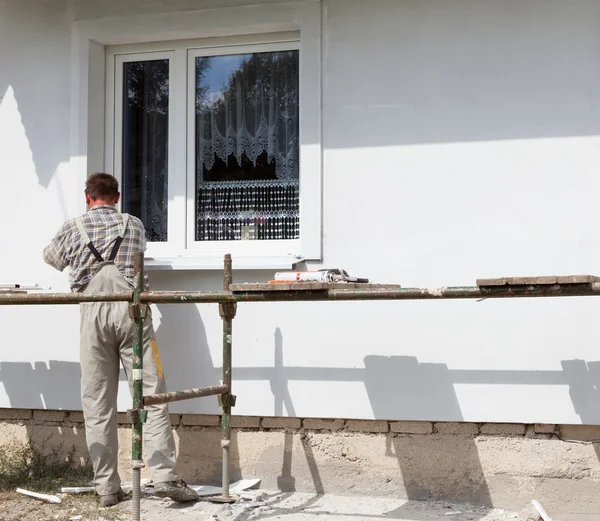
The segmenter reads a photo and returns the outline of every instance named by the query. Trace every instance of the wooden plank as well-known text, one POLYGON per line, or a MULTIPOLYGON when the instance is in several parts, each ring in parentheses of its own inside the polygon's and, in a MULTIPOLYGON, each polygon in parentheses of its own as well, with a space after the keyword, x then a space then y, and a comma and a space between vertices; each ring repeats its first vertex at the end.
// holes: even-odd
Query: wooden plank
POLYGON ((507 284, 512 285, 549 285, 556 284, 557 278, 556 276, 539 276, 537 277, 510 277, 505 279, 507 284))
POLYGON ((499 286, 508 285, 543 285, 566 284, 587 284, 595 282, 600 282, 600 277, 589 275, 569 275, 567 276, 549 276, 527 277, 508 277, 484 279, 477 279, 476 284, 481 287, 499 286))
POLYGON ((331 289, 391 289, 396 290, 401 288, 401 285, 385 284, 359 283, 334 283, 312 282, 295 282, 293 283, 278 283, 274 284, 264 283, 243 283, 230 285, 230 291, 235 292, 270 291, 323 291, 331 289))
POLYGON ((571 275, 569 276, 561 276, 557 277, 559 284, 572 284, 585 283, 583 284, 589 283, 600 282, 600 277, 589 275, 571 275))
POLYGON ((477 279, 476 284, 478 286, 501 286, 506 284, 506 280, 503 278, 486 278, 482 279, 477 279))

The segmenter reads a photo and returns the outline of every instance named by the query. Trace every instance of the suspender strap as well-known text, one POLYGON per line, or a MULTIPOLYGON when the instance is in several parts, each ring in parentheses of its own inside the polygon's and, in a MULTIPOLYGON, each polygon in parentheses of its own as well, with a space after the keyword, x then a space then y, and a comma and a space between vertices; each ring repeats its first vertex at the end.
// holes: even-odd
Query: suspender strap
MULTIPOLYGON (((104 260, 93 244, 89 236, 86 231, 81 217, 76 218, 76 225, 86 245, 90 250, 97 261, 101 263, 105 262, 104 260)), ((118 236, 114 244, 109 257, 110 262, 114 261, 118 252, 120 246, 123 240, 125 231, 128 223, 129 218, 129 214, 123 214, 123 222, 118 236)))
POLYGON ((86 231, 82 221, 81 217, 76 218, 76 224, 79 231, 86 245, 90 250, 98 262, 104 262, 104 260, 95 247, 91 241, 86 231))
POLYGON ((109 257, 109 261, 114 261, 124 237, 126 227, 127 227, 129 216, 128 214, 122 214, 123 218, 123 222, 121 227, 120 232, 114 244, 111 252, 109 257))

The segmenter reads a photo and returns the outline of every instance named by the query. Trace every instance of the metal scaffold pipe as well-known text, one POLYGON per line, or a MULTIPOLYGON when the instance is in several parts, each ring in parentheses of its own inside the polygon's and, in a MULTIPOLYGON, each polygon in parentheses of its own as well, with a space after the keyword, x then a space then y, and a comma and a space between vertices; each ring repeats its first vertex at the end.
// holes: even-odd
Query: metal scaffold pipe
MULTIPOLYGON (((222 440, 221 442, 223 454, 222 469, 222 492, 221 501, 226 502, 232 501, 229 492, 230 478, 229 474, 230 466, 231 424, 231 409, 235 404, 236 397, 231 393, 232 379, 232 322, 236 312, 236 304, 232 302, 219 303, 219 311, 223 324, 223 383, 229 390, 220 396, 220 403, 223 412, 221 420, 222 434, 222 440)), ((224 262, 224 270, 223 287, 224 293, 229 292, 230 285, 232 284, 232 259, 230 254, 226 254, 224 262)))
POLYGON ((228 393, 229 389, 226 385, 219 385, 217 386, 210 386, 199 388, 177 391, 163 393, 145 396, 143 400, 145 406, 167 403, 203 397, 213 396, 228 393))
POLYGON ((342 301, 419 300, 494 299, 521 298, 566 297, 600 296, 600 283, 584 284, 536 285, 485 287, 471 286, 455 287, 382 289, 338 289, 286 291, 210 292, 182 292, 160 291, 146 292, 141 295, 142 302, 163 303, 209 303, 272 302, 289 301, 293 302, 310 301, 342 301))
POLYGON ((0 293, 0 305, 27 305, 44 304, 49 305, 76 304, 88 302, 131 302, 133 298, 133 291, 124 291, 122 292, 88 293, 15 293, 8 292, 4 293, 0 293))
MULTIPOLYGON (((429 288, 371 289, 336 289, 293 291, 242 291, 233 293, 229 291, 204 292, 158 291, 141 292, 139 296, 140 303, 169 304, 200 303, 215 303, 220 304, 244 302, 267 302, 338 301, 421 300, 492 299, 521 298, 572 297, 600 296, 600 283, 581 284, 532 285, 487 287, 469 286, 429 288)), ((0 305, 33 305, 76 304, 84 302, 117 302, 121 301, 132 302, 134 292, 97 293, 47 293, 13 294, 9 293, 0 294, 0 305)))
POLYGON ((143 322, 146 317, 147 305, 140 302, 140 295, 143 289, 144 281, 144 262, 143 253, 136 254, 135 261, 133 302, 130 306, 130 315, 134 322, 133 361, 132 368, 132 392, 133 404, 130 412, 132 423, 132 482, 132 521, 140 521, 141 483, 141 470, 144 466, 142 457, 143 425, 146 414, 143 407, 143 322))

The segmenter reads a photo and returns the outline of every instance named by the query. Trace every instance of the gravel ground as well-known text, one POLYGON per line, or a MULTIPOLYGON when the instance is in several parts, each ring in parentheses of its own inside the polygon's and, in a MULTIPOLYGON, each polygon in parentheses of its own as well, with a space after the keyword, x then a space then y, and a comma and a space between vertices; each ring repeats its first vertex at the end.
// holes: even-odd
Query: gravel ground
MULTIPOLYGON (((258 490, 253 491, 261 505, 253 507, 251 501, 241 501, 232 505, 215 504, 205 500, 190 504, 178 504, 166 499, 160 499, 147 494, 142 498, 141 521, 250 521, 268 519, 287 521, 312 521, 316 519, 331 521, 372 521, 385 519, 411 521, 525 521, 529 512, 524 504, 524 511, 519 513, 462 505, 456 505, 440 501, 409 501, 386 498, 356 497, 294 493, 270 492, 258 490)), ((93 494, 63 496, 62 504, 51 504, 15 493, 2 493, 0 497, 0 521, 37 521, 42 520, 55 521, 127 521, 131 519, 131 501, 126 501, 111 509, 100 509, 93 494)))

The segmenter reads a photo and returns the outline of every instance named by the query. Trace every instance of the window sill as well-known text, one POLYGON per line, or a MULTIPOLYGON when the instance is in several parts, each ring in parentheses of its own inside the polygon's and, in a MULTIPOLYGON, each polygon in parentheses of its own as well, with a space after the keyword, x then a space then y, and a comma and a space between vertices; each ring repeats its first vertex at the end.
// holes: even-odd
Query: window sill
MULTIPOLYGON (((144 265, 146 270, 151 271, 190 270, 214 270, 219 271, 224 269, 223 257, 184 258, 182 257, 161 257, 153 256, 151 257, 146 257, 144 265)), ((259 270, 282 269, 292 269, 299 263, 304 261, 303 257, 289 255, 288 256, 266 257, 240 257, 232 256, 232 268, 235 270, 259 270)))

